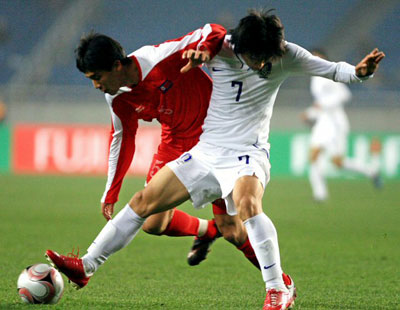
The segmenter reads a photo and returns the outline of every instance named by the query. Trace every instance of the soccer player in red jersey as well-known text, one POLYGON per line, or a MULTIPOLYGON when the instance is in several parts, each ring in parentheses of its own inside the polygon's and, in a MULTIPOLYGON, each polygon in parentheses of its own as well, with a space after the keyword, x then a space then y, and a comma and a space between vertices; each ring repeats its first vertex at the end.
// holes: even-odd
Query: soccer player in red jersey
MULTIPOLYGON (((179 72, 170 68, 168 61, 160 61, 165 50, 164 46, 150 47, 145 47, 126 57, 122 48, 116 41, 99 34, 91 34, 82 39, 77 51, 77 66, 85 75, 93 81, 94 87, 104 92, 112 117, 112 128, 110 138, 110 145, 108 169, 108 178, 103 196, 101 200, 102 208, 111 211, 117 201, 123 179, 132 162, 135 150, 135 139, 139 120, 150 121, 157 119, 161 124, 161 142, 156 153, 153 158, 147 177, 147 183, 157 171, 168 162, 174 160, 197 143, 208 106, 212 86, 210 78, 200 69, 195 70, 186 78, 180 78, 179 72), (116 82, 115 76, 109 74, 114 67, 119 65, 120 72, 130 73, 128 68, 135 68, 138 80, 127 83, 120 81, 116 82), (153 57, 143 58, 143 56, 153 53, 153 57), (112 61, 107 60, 107 56, 112 57, 112 61)), ((143 228, 146 232, 157 235, 180 236, 197 236, 212 241, 218 233, 213 221, 201 220, 175 208, 162 213, 149 217, 143 228)), ((112 219, 110 213, 105 213, 106 220, 112 219)), ((168 56, 174 58, 181 57, 177 54, 168 56)), ((167 45, 174 45, 173 41, 167 45)))
MULTIPOLYGON (((212 82, 208 75, 200 68, 194 68, 183 76, 179 70, 187 64, 187 60, 182 59, 183 52, 190 48, 206 49, 215 54, 219 49, 227 30, 218 25, 208 24, 203 28, 178 39, 169 41, 156 46, 145 46, 127 56, 118 42, 104 35, 92 33, 82 38, 76 51, 77 67, 92 81, 95 88, 104 92, 112 117, 107 183, 101 202, 103 215, 109 221, 114 210, 124 177, 131 164, 135 150, 135 141, 139 120, 150 121, 157 119, 161 125, 161 142, 151 164, 146 181, 147 182, 167 163, 178 158, 183 153, 191 149, 198 141, 211 96, 212 82)), ((224 200, 220 199, 212 203, 217 219, 208 221, 195 217, 175 208, 149 216, 143 226, 145 232, 157 235, 180 236, 197 236, 188 257, 188 264, 196 265, 206 258, 210 246, 217 237, 221 236, 215 222, 219 223, 222 235, 239 249, 259 269, 259 265, 242 223, 239 218, 226 215, 224 200)), ((84 286, 73 276, 69 278, 79 286, 84 286)))

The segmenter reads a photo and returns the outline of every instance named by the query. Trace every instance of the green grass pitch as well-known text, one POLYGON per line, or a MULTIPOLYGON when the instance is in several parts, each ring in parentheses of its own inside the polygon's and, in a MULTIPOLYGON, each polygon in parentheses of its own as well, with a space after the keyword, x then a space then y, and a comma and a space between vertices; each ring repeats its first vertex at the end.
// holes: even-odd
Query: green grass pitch
MULTIPOLYGON (((376 191, 369 182, 363 180, 329 181, 331 197, 325 205, 312 202, 308 181, 273 178, 267 188, 264 198, 264 208, 277 227, 281 251, 282 267, 294 278, 298 291, 295 309, 327 309, 331 310, 352 309, 400 309, 400 181, 387 182, 381 191, 376 191)), ((151 236, 140 232, 134 241, 126 248, 112 256, 99 270, 84 289, 76 291, 67 284, 62 300, 51 309, 132 309, 167 310, 171 309, 200 310, 261 309, 265 296, 264 285, 260 273, 231 245, 220 238, 214 245, 208 259, 198 266, 190 267, 186 262, 186 255, 192 243, 192 238, 176 238, 151 236)), ((105 223, 101 215, 99 202, 106 180, 100 177, 2 176, 0 178, 0 208, 1 214, 0 237, 0 309, 26 309, 36 306, 23 305, 16 291, 16 281, 23 268, 33 263, 46 262, 43 253, 49 248, 64 254, 79 246, 82 255, 105 223)), ((116 212, 128 201, 133 193, 143 187, 143 179, 129 178, 124 184, 116 212)), ((211 208, 196 212, 188 202, 181 207, 186 211, 205 218, 211 218, 211 208)))

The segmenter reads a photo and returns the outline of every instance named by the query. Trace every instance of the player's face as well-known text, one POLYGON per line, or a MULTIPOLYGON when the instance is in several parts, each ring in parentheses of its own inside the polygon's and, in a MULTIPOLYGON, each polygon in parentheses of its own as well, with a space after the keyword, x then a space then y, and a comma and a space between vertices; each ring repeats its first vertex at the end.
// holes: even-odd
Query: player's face
POLYGON ((257 71, 261 70, 264 66, 266 62, 266 60, 259 58, 247 53, 243 53, 245 54, 241 54, 241 55, 243 59, 246 63, 252 70, 257 71))
POLYGON ((118 92, 119 88, 123 86, 122 78, 120 73, 117 69, 117 67, 113 67, 112 71, 105 71, 85 72, 85 76, 91 79, 93 84, 94 88, 98 89, 105 93, 112 95, 114 95, 118 92))

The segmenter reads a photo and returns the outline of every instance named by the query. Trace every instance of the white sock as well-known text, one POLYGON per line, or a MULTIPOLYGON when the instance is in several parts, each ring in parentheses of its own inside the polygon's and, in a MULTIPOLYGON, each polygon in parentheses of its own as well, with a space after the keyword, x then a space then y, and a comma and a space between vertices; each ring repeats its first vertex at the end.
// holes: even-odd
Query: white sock
POLYGON ((112 254, 128 245, 130 242, 136 235, 141 228, 145 220, 146 219, 137 215, 128 204, 111 220, 110 219, 88 249, 86 255, 82 258, 86 275, 89 276, 93 274, 108 258, 112 254))
POLYGON ((249 240, 254 250, 260 265, 262 276, 267 288, 274 288, 286 290, 282 277, 282 271, 281 267, 279 249, 276 229, 271 221, 266 214, 262 213, 248 219, 244 223, 248 233, 249 240))
POLYGON ((326 200, 328 196, 327 187, 326 183, 320 162, 319 160, 316 161, 311 163, 310 168, 309 175, 309 179, 311 186, 313 194, 314 199, 321 201, 326 200))
POLYGON ((208 229, 208 220, 198 218, 199 222, 198 234, 196 235, 199 237, 201 237, 205 235, 208 229))
POLYGON ((370 178, 373 177, 376 172, 375 172, 373 167, 365 165, 362 164, 354 160, 348 159, 350 158, 345 158, 343 162, 343 169, 363 175, 370 178))
POLYGON ((208 229, 208 221, 203 219, 199 219, 201 218, 197 219, 199 220, 199 229, 197 233, 197 237, 203 237, 206 233, 208 229))

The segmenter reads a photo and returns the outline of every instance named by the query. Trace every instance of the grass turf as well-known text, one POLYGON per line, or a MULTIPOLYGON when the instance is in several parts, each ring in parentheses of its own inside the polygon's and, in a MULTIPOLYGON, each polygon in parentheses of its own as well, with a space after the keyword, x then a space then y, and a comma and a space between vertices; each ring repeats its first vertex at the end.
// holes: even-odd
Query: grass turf
MULTIPOLYGON (((400 283, 399 279, 400 253, 400 185, 399 181, 387 182, 383 190, 376 192, 366 180, 329 181, 331 199, 325 204, 314 203, 310 197, 310 189, 306 180, 281 179, 273 178, 268 187, 264 199, 264 208, 277 227, 280 243, 282 266, 294 278, 298 291, 295 309, 400 309, 400 283)), ((221 239, 214 244, 208 259, 198 266, 192 268, 186 264, 186 255, 193 238, 176 238, 151 236, 140 232, 136 239, 126 248, 116 254, 100 269, 83 290, 76 291, 67 285, 62 299, 52 309, 173 309, 198 310, 261 309, 265 294, 260 273, 231 245, 221 239)), ((100 213, 99 201, 106 179, 98 177, 1 176, 0 178, 0 207, 2 218, 0 228, 0 309, 26 309, 31 306, 22 304, 16 292, 16 281, 23 268, 34 263, 45 262, 44 251, 49 248, 64 254, 79 246, 82 255, 105 223, 100 213)), ((143 179, 129 178, 124 184, 117 211, 128 201, 132 193, 143 187, 143 179)), ((187 202, 182 208, 192 214, 207 218, 211 217, 211 207, 201 211, 194 210, 187 202)))

